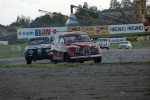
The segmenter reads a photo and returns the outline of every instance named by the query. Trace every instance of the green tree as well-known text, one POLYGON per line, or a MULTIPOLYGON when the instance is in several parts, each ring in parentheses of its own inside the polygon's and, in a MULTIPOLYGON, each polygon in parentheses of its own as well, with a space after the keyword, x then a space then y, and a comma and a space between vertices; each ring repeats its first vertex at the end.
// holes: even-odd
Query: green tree
POLYGON ((88 15, 89 13, 90 17, 94 18, 98 18, 98 14, 85 10, 83 10, 85 9, 87 9, 93 11, 99 11, 96 6, 89 6, 87 2, 84 2, 83 7, 81 4, 79 5, 78 6, 75 13, 76 16, 78 20, 79 19, 87 18, 88 19, 87 13, 88 15), (81 17, 77 17, 78 16, 83 16, 83 18, 81 17), (83 9, 82 8, 83 8, 85 8, 83 9))
POLYGON ((83 8, 84 8, 88 9, 89 7, 88 3, 86 2, 84 2, 83 8))
POLYGON ((5 25, 1 25, 0 23, 0 27, 5 28, 6 26, 5 25))
POLYGON ((59 24, 59 26, 64 26, 66 22, 67 19, 64 17, 52 14, 46 14, 42 16, 39 17, 46 23, 49 24, 59 24))
POLYGON ((29 16, 27 17, 23 15, 21 16, 17 16, 16 22, 13 22, 9 25, 12 26, 18 26, 22 25, 24 27, 28 26, 31 22, 32 21, 30 17, 29 16))
MULTIPOLYGON (((99 11, 96 6, 91 6, 90 5, 89 10, 98 12, 99 11)), ((94 18, 98 18, 100 16, 98 14, 90 12, 89 15, 94 18)))
POLYGON ((129 0, 122 0, 121 3, 121 8, 127 7, 131 7, 132 5, 131 1, 129 0))
POLYGON ((122 7, 121 6, 121 4, 116 0, 111 0, 110 3, 110 9, 114 9, 122 7))

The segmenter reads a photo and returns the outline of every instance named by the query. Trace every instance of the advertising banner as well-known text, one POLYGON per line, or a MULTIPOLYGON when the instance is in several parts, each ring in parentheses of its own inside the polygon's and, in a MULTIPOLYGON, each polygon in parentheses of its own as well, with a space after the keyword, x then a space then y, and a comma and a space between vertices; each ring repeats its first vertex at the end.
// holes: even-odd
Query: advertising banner
POLYGON ((36 36, 35 35, 34 29, 30 28, 26 28, 22 29, 17 29, 17 35, 18 39, 24 39, 32 36, 36 36))
POLYGON ((110 43, 119 43, 123 41, 126 41, 126 38, 110 38, 110 43))
POLYGON ((138 36, 137 39, 139 41, 147 41, 148 40, 148 36, 138 36))
POLYGON ((133 36, 129 37, 126 37, 126 41, 144 41, 148 40, 148 36, 133 36))
POLYGON ((69 32, 78 31, 85 32, 89 35, 98 35, 105 34, 109 34, 109 26, 108 25, 105 25, 101 26, 84 26, 78 27, 80 26, 72 27, 67 27, 67 31, 69 32))
MULTIPOLYGON (((95 35, 96 30, 95 26, 84 26, 86 27, 81 27, 82 31, 84 30, 84 32, 85 32, 89 35, 95 35)), ((100 31, 97 27, 97 34, 100 34, 100 31)))
POLYGON ((150 32, 150 22, 145 22, 147 23, 143 23, 144 27, 144 32, 150 32))
POLYGON ((67 27, 47 27, 43 28, 27 28, 17 29, 17 33, 18 39, 23 39, 28 38, 32 36, 55 36, 62 33, 67 32, 67 27))
POLYGON ((8 45, 8 41, 0 41, 0 45, 8 45))
POLYGON ((21 47, 19 46, 12 46, 12 51, 21 51, 21 47))
POLYGON ((114 34, 127 33, 133 33, 140 32, 144 32, 144 28, 143 23, 139 24, 132 24, 118 25, 110 25, 110 34, 114 34))
POLYGON ((100 26, 100 30, 101 34, 110 34, 109 25, 102 25, 104 26, 100 26))

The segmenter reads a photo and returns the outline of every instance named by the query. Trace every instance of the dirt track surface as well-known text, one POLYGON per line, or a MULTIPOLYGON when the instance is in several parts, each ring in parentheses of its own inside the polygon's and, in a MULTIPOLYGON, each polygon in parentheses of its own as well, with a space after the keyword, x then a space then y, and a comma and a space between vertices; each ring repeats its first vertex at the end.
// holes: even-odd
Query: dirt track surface
POLYGON ((131 63, 133 64, 97 64, 90 66, 84 66, 68 67, 46 68, 36 68, 27 67, 5 68, 0 68, 0 100, 150 100, 150 64, 135 64, 131 63))
MULTIPOLYGON (((146 48, 144 49, 109 49, 111 50, 102 49, 102 63, 108 63, 123 62, 146 62, 150 61, 150 49, 146 49, 146 48)), ((24 57, 19 57, 15 58, 10 58, 0 59, 0 63, 5 64, 11 65, 22 64, 26 64, 26 61, 24 57)), ((51 63, 50 60, 40 60, 36 62, 32 62, 35 63, 51 63)))

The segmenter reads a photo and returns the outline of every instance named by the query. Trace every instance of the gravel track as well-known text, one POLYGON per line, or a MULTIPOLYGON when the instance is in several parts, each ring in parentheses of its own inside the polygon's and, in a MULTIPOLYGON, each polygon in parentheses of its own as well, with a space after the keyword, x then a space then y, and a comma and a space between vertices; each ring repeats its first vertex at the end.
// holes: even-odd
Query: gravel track
POLYGON ((48 68, 35 68, 27 67, 7 68, 0 68, 0 96, 1 100, 150 100, 150 64, 96 64, 95 65, 89 66, 82 66, 70 67, 48 68))
MULTIPOLYGON (((74 67, 67 67, 63 66, 55 68, 37 68, 27 67, 24 57, 0 59, 0 64, 23 64, 22 66, 16 67, 4 68, 0 68, 0 100, 150 100, 150 64, 135 64, 134 62, 150 62, 150 49, 134 49, 128 50, 124 49, 118 50, 102 50, 102 55, 103 57, 102 64, 96 64, 88 66, 82 66, 82 65, 74 67), (127 63, 121 63, 125 61, 127 63)), ((42 61, 32 62, 34 63, 50 63, 50 60, 44 60, 42 61)))

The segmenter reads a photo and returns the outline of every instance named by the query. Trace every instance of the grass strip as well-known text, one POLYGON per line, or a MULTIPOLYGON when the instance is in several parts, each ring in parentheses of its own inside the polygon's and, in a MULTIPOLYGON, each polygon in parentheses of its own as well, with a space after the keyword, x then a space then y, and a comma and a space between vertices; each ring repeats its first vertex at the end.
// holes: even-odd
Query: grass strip
POLYGON ((13 51, 9 52, 0 52, 0 59, 5 58, 11 58, 20 57, 24 57, 24 51, 13 51))
POLYGON ((110 65, 116 64, 120 64, 125 65, 126 64, 141 65, 150 65, 150 61, 146 61, 148 62, 122 62, 108 63, 97 63, 91 62, 81 63, 83 64, 79 63, 64 63, 50 64, 52 63, 48 64, 37 64, 25 65, 27 64, 23 65, 12 65, 0 64, 0 68, 13 67, 25 67, 40 68, 60 68, 64 67, 68 68, 73 67, 80 67, 93 66, 97 66, 101 67, 101 66, 109 64, 109 65, 112 64, 110 65))

